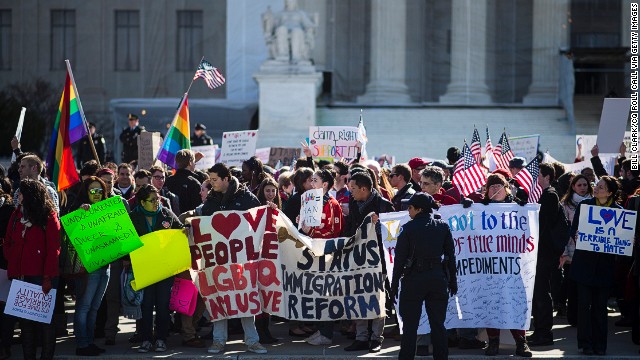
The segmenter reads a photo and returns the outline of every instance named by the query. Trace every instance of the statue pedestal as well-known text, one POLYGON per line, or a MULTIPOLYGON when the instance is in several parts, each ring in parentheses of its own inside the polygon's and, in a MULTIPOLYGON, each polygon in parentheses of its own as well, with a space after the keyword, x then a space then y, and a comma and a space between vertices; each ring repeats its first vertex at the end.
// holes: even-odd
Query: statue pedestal
POLYGON ((291 147, 299 147, 301 142, 308 137, 310 126, 315 126, 316 116, 316 99, 320 92, 322 81, 322 74, 314 71, 296 71, 297 66, 287 66, 289 71, 285 72, 264 71, 274 69, 265 64, 259 73, 253 75, 259 86, 259 130, 258 147, 278 146, 291 147))

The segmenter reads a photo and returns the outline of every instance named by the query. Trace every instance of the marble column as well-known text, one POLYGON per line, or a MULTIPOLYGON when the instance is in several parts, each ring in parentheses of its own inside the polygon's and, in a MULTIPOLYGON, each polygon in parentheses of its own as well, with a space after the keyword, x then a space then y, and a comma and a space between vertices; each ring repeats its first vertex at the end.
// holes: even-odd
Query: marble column
POLYGON ((451 50, 451 80, 444 95, 440 97, 440 103, 477 105, 488 104, 492 102, 486 82, 486 36, 487 0, 452 0, 451 50))
POLYGON ((370 79, 364 95, 358 97, 358 103, 375 104, 385 103, 390 104, 405 104, 411 102, 407 86, 405 82, 406 70, 406 11, 407 7, 406 0, 397 0, 393 1, 383 0, 371 0, 371 57, 370 79))
POLYGON ((559 52, 560 48, 568 48, 569 40, 569 0, 535 0, 533 6, 533 38, 532 61, 532 82, 527 93, 522 102, 527 105, 548 105, 553 106, 558 105, 559 71, 560 61, 559 52))

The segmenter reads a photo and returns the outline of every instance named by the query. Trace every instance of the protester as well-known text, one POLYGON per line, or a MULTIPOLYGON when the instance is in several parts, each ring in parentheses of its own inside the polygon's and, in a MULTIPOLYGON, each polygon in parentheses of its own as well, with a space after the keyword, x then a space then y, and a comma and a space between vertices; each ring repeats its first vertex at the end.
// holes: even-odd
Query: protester
POLYGON ((195 155, 191 150, 185 149, 177 152, 175 157, 176 167, 175 173, 166 180, 165 184, 166 188, 177 196, 179 201, 179 208, 181 212, 186 212, 194 209, 202 202, 199 195, 201 183, 194 172, 195 168, 195 155))
MULTIPOLYGON (((17 322, 17 318, 4 313, 6 302, 0 300, 0 359, 3 360, 11 357, 11 347, 15 324, 17 322)), ((15 210, 15 206, 10 195, 11 193, 10 184, 8 189, 0 189, 0 243, 3 243, 10 219, 15 210)), ((7 270, 7 260, 2 252, 0 252, 0 269, 7 270)))
POLYGON ((138 158, 138 148, 137 139, 141 132, 145 130, 144 126, 139 126, 139 119, 137 115, 133 114, 128 114, 128 121, 129 125, 123 129, 119 137, 120 141, 122 142, 123 148, 121 156, 121 161, 124 163, 128 163, 138 158))
POLYGON ((133 169, 131 165, 127 163, 123 163, 118 166, 118 172, 116 182, 116 187, 121 193, 123 198, 127 200, 133 196, 135 188, 133 176, 133 169))
POLYGON ((407 200, 413 196, 416 192, 413 188, 411 182, 411 170, 408 165, 402 164, 398 164, 393 167, 389 176, 391 185, 398 190, 392 199, 392 202, 395 209, 405 211, 408 206, 405 202, 403 205, 402 200, 407 200))
POLYGON ((292 180, 293 176, 293 173, 289 171, 282 171, 278 176, 278 187, 280 196, 282 201, 283 207, 292 195, 294 191, 294 185, 292 180))
POLYGON ((514 178, 520 170, 525 167, 526 163, 526 159, 522 157, 513 157, 509 162, 509 170, 511 174, 511 177, 514 178))
POLYGON ((284 214, 289 218, 296 227, 298 226, 297 220, 302 203, 301 198, 303 193, 308 190, 312 189, 311 178, 314 172, 309 168, 300 168, 293 174, 293 180, 295 192, 285 204, 283 210, 284 214))
MULTIPOLYGON (((202 208, 202 216, 209 216, 219 211, 230 210, 247 210, 260 205, 258 200, 244 185, 240 184, 237 178, 232 176, 226 165, 221 163, 217 163, 209 169, 209 174, 212 186, 212 189, 202 208)), ((248 350, 255 353, 262 354, 268 352, 259 342, 259 336, 256 329, 253 317, 244 317, 240 319, 245 336, 244 340, 248 350)), ((228 338, 227 327, 228 319, 214 321, 213 338, 213 344, 208 348, 208 353, 215 354, 223 352, 228 338)))
POLYGON ((261 183, 259 187, 258 195, 258 199, 262 205, 267 205, 272 202, 278 209, 282 209, 282 202, 278 188, 278 184, 272 177, 266 177, 261 183))
MULTIPOLYGON (((615 255, 576 249, 573 256, 570 276, 577 283, 578 295, 578 325, 577 332, 578 346, 584 355, 605 355, 607 348, 608 327, 607 316, 607 304, 614 276, 615 255)), ((623 208, 616 203, 620 186, 615 178, 608 176, 602 176, 594 190, 594 198, 583 200, 576 209, 572 223, 570 233, 574 238, 579 227, 580 213, 586 205, 619 209, 623 208)))
MULTIPOLYGON (((44 184, 45 188, 55 207, 55 211, 59 212, 60 210, 58 194, 54 187, 55 185, 42 177, 41 174, 43 172, 44 166, 41 159, 37 156, 28 154, 21 158, 19 164, 18 171, 20 178, 20 185, 23 179, 28 179, 37 180, 44 184)), ((13 199, 16 206, 19 204, 21 185, 15 190, 13 199)))
POLYGON ((403 320, 403 336, 398 358, 412 360, 416 354, 416 337, 423 303, 428 316, 433 346, 433 354, 434 360, 448 359, 448 351, 446 330, 444 325, 449 295, 453 296, 457 293, 456 264, 452 234, 447 223, 433 218, 432 213, 440 207, 429 194, 419 193, 412 196, 407 202, 410 221, 403 226, 396 244, 391 292, 393 298, 400 294, 400 314, 403 320), (400 278, 405 291, 399 292, 400 278))
MULTIPOLYGON (((76 338, 76 355, 81 356, 97 356, 106 351, 94 344, 94 333, 97 314, 108 284, 110 275, 109 264, 89 273, 83 267, 80 275, 74 278, 75 282, 76 300, 74 319, 74 334, 76 338)), ((95 204, 107 198, 106 186, 100 178, 92 176, 82 182, 82 189, 73 208, 76 209, 81 208, 87 211, 95 204)))
POLYGON ((166 177, 165 171, 162 167, 158 166, 153 166, 148 170, 151 172, 152 178, 151 182, 154 187, 158 190, 160 195, 168 199, 171 205, 171 209, 174 214, 181 214, 179 203, 179 199, 177 195, 167 189, 165 185, 166 177))
POLYGON ((421 192, 420 183, 421 172, 429 163, 422 158, 416 157, 409 160, 408 165, 411 169, 411 182, 413 189, 417 192, 421 192))
POLYGON ((421 173, 420 185, 422 192, 428 194, 433 197, 433 199, 443 205, 452 205, 460 203, 449 195, 448 196, 442 186, 445 176, 444 171, 440 167, 432 166, 427 166, 421 173))
MULTIPOLYGON (((141 353, 147 353, 153 349, 157 352, 163 352, 167 350, 166 342, 168 334, 170 320, 169 309, 170 291, 175 279, 172 276, 157 283, 145 287, 142 303, 142 319, 141 324, 142 344, 137 351, 141 353), (153 328, 154 322, 154 307, 156 312, 155 323, 155 332, 153 328), (155 344, 151 343, 155 336, 155 344)), ((158 190, 150 184, 145 184, 136 192, 137 205, 130 213, 130 217, 139 237, 156 231, 168 229, 179 229, 184 227, 175 214, 161 205, 158 190)))
MULTIPOLYGON (((135 187, 134 194, 129 198, 128 203, 130 208, 135 208, 137 204, 136 196, 139 189, 143 186, 152 184, 152 176, 150 171, 144 170, 139 170, 134 173, 134 183, 135 187)), ((163 196, 159 195, 162 206, 173 212, 170 201, 163 196)), ((160 190, 158 193, 160 194, 160 190)))
MULTIPOLYGON (((20 183, 19 201, 20 205, 11 216, 3 243, 4 256, 8 260, 7 275, 9 279, 20 279, 26 282, 42 286, 42 291, 47 295, 51 289, 57 289, 59 270, 60 238, 60 225, 56 212, 56 208, 43 183, 39 180, 24 178, 20 183)), ((23 355, 24 359, 36 359, 36 355, 39 338, 42 346, 41 359, 48 360, 53 359, 55 351, 56 341, 54 325, 20 318, 23 355)))
POLYGON ((349 166, 344 162, 340 161, 336 161, 333 165, 333 169, 336 175, 333 188, 330 191, 331 195, 336 199, 341 206, 343 211, 344 216, 348 215, 348 208, 350 193, 347 185, 347 181, 349 173, 349 166))
MULTIPOLYGON (((492 174, 487 177, 485 196, 484 194, 483 204, 487 205, 491 203, 510 203, 514 202, 514 197, 510 192, 510 187, 505 177, 500 174, 492 174)), ((528 346, 524 329, 511 329, 510 331, 516 343, 516 355, 523 357, 532 357, 532 354, 528 346)), ((500 335, 500 329, 491 328, 487 328, 486 331, 489 338, 489 343, 485 351, 485 355, 490 356, 494 356, 499 353, 500 335)))
POLYGON ((258 189, 263 180, 268 176, 264 171, 262 161, 255 156, 254 156, 246 160, 242 164, 242 178, 243 183, 247 186, 254 195, 258 196, 258 189))

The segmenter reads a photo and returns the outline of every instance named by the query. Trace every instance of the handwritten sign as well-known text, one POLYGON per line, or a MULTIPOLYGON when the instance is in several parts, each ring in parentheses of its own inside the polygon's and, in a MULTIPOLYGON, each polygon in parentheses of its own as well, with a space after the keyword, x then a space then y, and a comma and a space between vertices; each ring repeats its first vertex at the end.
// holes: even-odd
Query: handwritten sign
POLYGON ((533 160, 537 155, 539 140, 540 135, 536 134, 537 135, 531 135, 515 137, 509 138, 509 143, 513 153, 514 153, 514 156, 523 157, 527 160, 527 163, 533 160))
POLYGON ((182 229, 170 229, 155 231, 145 235, 140 238, 144 246, 134 251, 130 254, 131 262, 135 277, 131 284, 133 289, 137 291, 148 286, 168 278, 189 269, 191 261, 188 240, 182 229))
POLYGON ((322 212, 323 206, 322 202, 323 194, 323 189, 312 189, 307 191, 303 194, 301 198, 302 202, 300 214, 300 218, 299 227, 303 224, 307 226, 320 226, 322 219, 322 212))
POLYGON ((122 257, 139 248, 143 245, 139 238, 120 197, 115 196, 92 205, 90 210, 79 209, 61 217, 61 223, 68 235, 72 245, 76 250, 87 272, 92 272, 122 257))
POLYGON ((221 149, 221 157, 220 161, 223 162, 229 166, 241 166, 242 162, 250 158, 255 155, 258 132, 257 130, 251 130, 249 131, 245 131, 227 132, 223 133, 221 149))
POLYGON ((270 147, 266 147, 264 148, 257 148, 255 152, 255 156, 260 160, 261 160, 263 164, 267 164, 269 159, 269 157, 270 147))
POLYGON ((198 169, 206 171, 216 163, 216 152, 218 149, 218 145, 214 144, 215 145, 192 146, 191 149, 192 151, 201 153, 205 156, 197 162, 196 161, 195 168, 198 169))
POLYGON ((50 324, 55 306, 56 293, 56 289, 51 289, 48 294, 43 294, 41 286, 18 280, 12 280, 4 313, 13 316, 39 322, 50 324))
POLYGON ((193 241, 191 247, 192 258, 196 261, 191 266, 199 270, 195 281, 212 320, 251 316, 264 312, 294 320, 310 320, 331 321, 341 319, 371 319, 384 317, 384 281, 380 254, 378 249, 375 228, 369 215, 352 238, 312 239, 299 233, 288 218, 275 209, 263 206, 244 211, 222 211, 208 217, 195 217, 192 221, 193 241))
POLYGON ((309 129, 309 142, 313 157, 320 158, 330 158, 337 160, 342 158, 351 159, 356 158, 358 151, 357 146, 358 131, 358 127, 340 126, 316 126, 309 129))
POLYGON ((582 204, 580 207, 580 214, 578 232, 576 239, 576 249, 617 255, 632 256, 636 219, 637 215, 636 211, 588 205, 582 204))
MULTIPOLYGON (((597 135, 583 135, 576 135, 576 157, 578 156, 579 150, 579 144, 582 148, 581 155, 587 162, 591 157, 590 152, 593 146, 597 144, 597 135)), ((632 154, 631 149, 631 131, 625 131, 623 141, 626 147, 625 157, 630 158, 632 154)), ((602 158, 603 152, 601 151, 600 157, 602 158)), ((616 156, 620 151, 615 151, 616 156)), ((620 144, 617 145, 620 146, 620 144)))
POLYGON ((162 164, 157 159, 155 163, 154 162, 155 157, 159 150, 162 145, 162 140, 160 132, 141 132, 137 138, 138 146, 138 169, 148 169, 152 166, 162 164))

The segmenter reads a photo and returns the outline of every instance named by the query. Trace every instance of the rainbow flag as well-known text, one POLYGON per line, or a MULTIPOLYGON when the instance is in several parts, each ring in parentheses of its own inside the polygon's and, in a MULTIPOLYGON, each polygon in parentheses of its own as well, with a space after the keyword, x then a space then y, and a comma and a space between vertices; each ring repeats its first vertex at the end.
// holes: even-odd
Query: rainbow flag
POLYGON ((172 123, 172 124, 157 155, 157 159, 169 166, 176 168, 175 159, 177 152, 183 149, 190 149, 190 127, 187 94, 185 94, 172 123))
POLYGON ((52 134, 47 160, 47 173, 50 180, 55 183, 58 191, 66 189, 78 182, 79 178, 74 162, 71 145, 88 134, 79 109, 79 99, 77 99, 75 89, 71 80, 71 74, 67 72, 66 80, 52 134))

